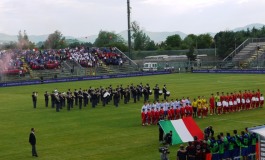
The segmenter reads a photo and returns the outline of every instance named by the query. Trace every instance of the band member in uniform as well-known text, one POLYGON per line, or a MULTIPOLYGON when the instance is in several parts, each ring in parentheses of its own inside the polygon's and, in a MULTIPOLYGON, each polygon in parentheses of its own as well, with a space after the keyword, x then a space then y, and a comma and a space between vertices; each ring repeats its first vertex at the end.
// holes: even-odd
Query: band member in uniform
POLYGON ((59 112, 60 110, 60 99, 58 93, 56 93, 54 94, 56 107, 56 112, 59 112))
POLYGON ((87 91, 88 90, 83 90, 83 96, 84 106, 85 108, 88 104, 89 100, 88 95, 89 95, 87 91))
POLYGON ((49 95, 47 91, 46 91, 44 95, 45 101, 45 106, 48 107, 49 97, 49 95))
POLYGON ((63 95, 60 91, 59 93, 60 104, 60 108, 61 110, 64 106, 64 100, 63 95))
POLYGON ((125 88, 124 91, 124 104, 127 104, 129 102, 130 94, 129 88, 125 88))
POLYGON ((146 98, 147 98, 147 102, 149 99, 149 95, 153 94, 152 93, 152 89, 151 91, 149 84, 147 82, 146 86, 147 87, 145 87, 149 94, 148 94, 146 98))
POLYGON ((91 100, 92 108, 95 108, 97 104, 97 95, 95 91, 93 89, 91 93, 90 92, 91 96, 91 100))
POLYGON ((144 101, 148 101, 149 93, 149 89, 148 91, 146 87, 144 87, 142 92, 144 96, 144 101))
POLYGON ((82 108, 83 103, 82 105, 83 100, 83 96, 82 92, 83 91, 79 92, 78 97, 78 99, 79 103, 78 101, 79 107, 79 109, 83 109, 82 108))
POLYGON ((50 96, 51 96, 51 107, 54 108, 56 104, 55 93, 53 90, 50 96))
POLYGON ((167 96, 167 89, 165 84, 164 83, 163 92, 164 96, 164 100, 166 100, 167 96))
POLYGON ((70 111, 72 100, 72 93, 71 92, 67 92, 67 97, 66 95, 67 103, 67 110, 70 111))
POLYGON ((160 90, 157 83, 156 86, 153 88, 154 92, 154 100, 157 100, 155 101, 159 100, 159 92, 160 90))
POLYGON ((136 93, 137 101, 140 101, 140 97, 142 97, 142 87, 139 85, 138 84, 136 88, 135 88, 137 92, 136 93))
POLYGON ((38 92, 34 91, 32 94, 33 108, 36 108, 37 102, 37 100, 38 92))
POLYGON ((132 97, 134 101, 134 103, 136 103, 137 95, 137 89, 134 87, 132 87, 131 90, 132 97))
POLYGON ((78 92, 76 88, 74 92, 75 102, 76 107, 78 104, 78 92))
POLYGON ((120 97, 119 89, 117 87, 116 91, 113 92, 113 100, 114 98, 113 102, 114 100, 114 104, 117 108, 118 106, 118 105, 120 97))

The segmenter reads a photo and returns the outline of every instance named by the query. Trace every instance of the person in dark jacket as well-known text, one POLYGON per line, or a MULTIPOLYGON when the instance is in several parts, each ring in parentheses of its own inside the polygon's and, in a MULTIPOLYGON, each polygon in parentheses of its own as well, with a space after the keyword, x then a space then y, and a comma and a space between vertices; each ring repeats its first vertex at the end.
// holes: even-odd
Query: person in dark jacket
POLYGON ((35 129, 33 128, 31 128, 31 132, 29 136, 29 143, 31 144, 32 148, 32 156, 38 157, 36 149, 36 144, 35 129))

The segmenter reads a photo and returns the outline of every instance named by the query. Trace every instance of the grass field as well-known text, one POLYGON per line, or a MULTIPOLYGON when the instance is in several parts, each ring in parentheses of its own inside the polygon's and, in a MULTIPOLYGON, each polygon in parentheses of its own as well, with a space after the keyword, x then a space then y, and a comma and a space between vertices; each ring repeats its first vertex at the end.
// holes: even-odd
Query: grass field
MULTIPOLYGON (((207 98, 212 93, 219 91, 228 92, 248 89, 257 91, 258 87, 263 93, 265 90, 265 75, 229 74, 172 74, 166 75, 140 77, 100 80, 51 84, 36 85, 16 87, 0 88, 0 125, 1 129, 0 134, 0 159, 6 160, 31 159, 31 145, 27 142, 31 127, 35 127, 36 131, 37 143, 36 147, 39 155, 38 159, 51 160, 71 160, 75 159, 102 160, 159 160, 158 126, 141 127, 140 110, 143 103, 143 99, 135 104, 131 102, 125 106, 122 102, 117 109, 112 104, 102 107, 101 104, 94 109, 90 106, 81 110, 76 107, 69 112, 65 109, 58 113, 53 109, 44 107, 44 97, 43 95, 46 90, 50 92, 56 88, 60 91, 66 91, 69 87, 72 90, 80 88, 96 87, 103 86, 107 87, 111 84, 115 87, 119 84, 126 86, 132 83, 136 85, 141 82, 144 84, 149 83, 151 87, 158 83, 162 89, 162 84, 166 84, 171 93, 171 98, 179 98, 183 96, 193 98, 204 94, 207 98), (32 91, 39 91, 37 109, 33 109, 32 104, 31 95, 32 91)), ((201 129, 209 125, 213 126, 216 133, 231 131, 234 129, 242 130, 246 127, 251 127, 257 125, 265 124, 264 115, 264 108, 217 116, 210 116, 204 119, 195 119, 201 129)), ((169 149, 171 150, 170 159, 175 159, 178 146, 173 146, 169 149)))

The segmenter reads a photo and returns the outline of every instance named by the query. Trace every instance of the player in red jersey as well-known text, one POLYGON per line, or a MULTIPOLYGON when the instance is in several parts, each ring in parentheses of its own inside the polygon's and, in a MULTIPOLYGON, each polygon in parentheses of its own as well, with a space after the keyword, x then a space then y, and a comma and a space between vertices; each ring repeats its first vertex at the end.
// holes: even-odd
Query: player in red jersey
POLYGON ((260 105, 259 105, 262 109, 264 102, 264 98, 262 93, 260 96, 260 105))
POLYGON ((159 115, 159 110, 157 108, 155 111, 155 124, 157 124, 159 120, 160 116, 159 115))
POLYGON ((152 105, 151 110, 151 124, 155 124, 155 109, 152 105))
POLYGON ((251 96, 252 94, 251 99, 251 108, 254 109, 256 105, 256 94, 253 89, 251 96))
POLYGON ((164 119, 164 111, 163 107, 160 107, 159 114, 159 118, 160 120, 164 119))
POLYGON ((238 111, 237 97, 237 93, 235 92, 234 91, 233 98, 233 105, 234 109, 232 110, 237 111, 238 111))
POLYGON ((186 110, 185 112, 185 107, 181 104, 180 110, 180 114, 181 118, 184 118, 186 113, 185 114, 186 110))
POLYGON ((186 117, 192 117, 193 113, 191 112, 193 111, 192 106, 188 103, 186 103, 186 108, 185 106, 186 110, 185 108, 186 112, 186 117))
POLYGON ((248 94, 246 89, 244 93, 243 92, 242 105, 244 106, 241 106, 245 109, 243 110, 247 110, 247 106, 246 101, 248 98, 248 94))
POLYGON ((242 98, 242 94, 240 90, 239 93, 237 95, 237 100, 238 110, 241 111, 242 109, 242 104, 241 100, 242 98))
POLYGON ((141 113, 142 125, 143 126, 144 126, 146 122, 146 118, 145 109, 142 109, 141 113))
POLYGON ((168 107, 167 114, 167 119, 170 120, 172 119, 172 115, 170 107, 168 107))
POLYGON ((260 102, 260 95, 261 97, 260 91, 261 90, 257 89, 256 94, 256 108, 259 108, 260 102))
POLYGON ((233 93, 230 93, 229 98, 229 112, 233 112, 234 111, 233 108, 234 110, 233 103, 233 93))
POLYGON ((147 121, 147 123, 146 121, 147 125, 150 125, 151 121, 151 111, 152 110, 148 109, 147 114, 147 119, 146 117, 147 121))
POLYGON ((180 107, 177 107, 176 110, 175 115, 175 119, 180 119, 181 115, 180 117, 180 107))
POLYGON ((175 118, 175 111, 173 106, 170 107, 171 116, 171 120, 174 120, 175 118))
MULTIPOLYGON (((247 97, 249 100, 249 104, 247 104, 247 108, 250 109, 251 105, 252 94, 250 90, 249 89, 247 93, 247 97)), ((247 103, 247 100, 246 101, 247 103)))

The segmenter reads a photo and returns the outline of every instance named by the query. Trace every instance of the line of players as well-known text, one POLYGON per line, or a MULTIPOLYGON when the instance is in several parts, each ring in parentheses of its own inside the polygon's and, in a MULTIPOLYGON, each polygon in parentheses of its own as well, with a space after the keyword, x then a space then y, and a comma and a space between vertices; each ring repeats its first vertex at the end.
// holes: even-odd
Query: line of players
POLYGON ((218 91, 215 97, 212 93, 208 103, 205 97, 198 96, 198 99, 194 98, 192 102, 190 101, 189 97, 180 99, 173 100, 173 98, 170 102, 167 100, 162 100, 161 103, 158 99, 152 103, 148 102, 144 102, 144 104, 141 109, 141 115, 142 125, 157 124, 159 120, 164 119, 170 120, 179 119, 184 117, 191 116, 200 118, 207 117, 210 112, 210 115, 215 114, 223 114, 236 111, 247 110, 256 108, 263 107, 264 102, 264 98, 259 89, 258 88, 257 92, 252 91, 252 92, 246 90, 243 94, 240 90, 237 94, 236 92, 225 95, 223 91, 221 96, 218 91))
POLYGON ((193 109, 190 102, 189 98, 187 96, 186 100, 185 98, 179 99, 181 100, 176 99, 174 102, 173 98, 170 102, 167 100, 163 100, 160 102, 159 100, 155 101, 152 103, 148 102, 144 102, 144 105, 142 106, 141 113, 142 125, 148 125, 152 124, 156 125, 157 124, 159 120, 167 119, 170 120, 179 119, 185 117, 192 116, 193 114, 193 109))
POLYGON ((210 106, 210 114, 222 114, 244 110, 254 109, 256 108, 263 107, 264 102, 264 98, 262 93, 261 95, 259 88, 255 93, 254 89, 252 92, 249 90, 245 90, 245 92, 240 91, 228 94, 230 93, 225 94, 223 91, 220 95, 218 91, 215 96, 212 94, 209 100, 210 106))
POLYGON ((123 86, 119 85, 114 89, 110 84, 106 89, 101 86, 95 89, 91 87, 88 89, 76 89, 72 92, 69 88, 67 92, 60 92, 56 89, 50 94, 46 91, 44 95, 45 102, 45 106, 48 107, 49 99, 51 99, 51 107, 56 109, 58 113, 63 107, 67 106, 67 110, 69 110, 75 106, 79 106, 79 110, 88 105, 90 101, 92 108, 95 108, 101 101, 103 106, 105 106, 113 100, 113 105, 117 107, 122 99, 125 105, 132 99, 134 103, 140 100, 142 96, 145 100, 149 100, 150 95, 152 94, 152 90, 154 91, 154 99, 158 99, 160 95, 164 94, 164 100, 170 94, 167 90, 165 84, 162 91, 159 88, 157 83, 155 87, 151 90, 149 84, 144 85, 141 83, 136 86, 132 84, 127 86, 123 88, 123 86))

